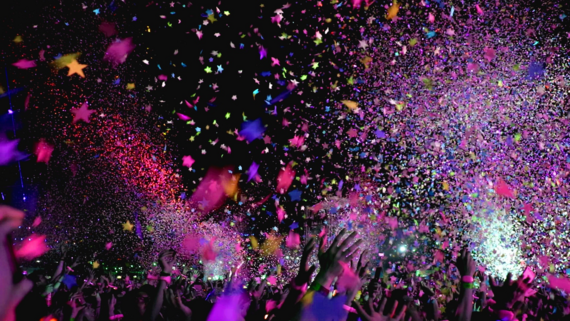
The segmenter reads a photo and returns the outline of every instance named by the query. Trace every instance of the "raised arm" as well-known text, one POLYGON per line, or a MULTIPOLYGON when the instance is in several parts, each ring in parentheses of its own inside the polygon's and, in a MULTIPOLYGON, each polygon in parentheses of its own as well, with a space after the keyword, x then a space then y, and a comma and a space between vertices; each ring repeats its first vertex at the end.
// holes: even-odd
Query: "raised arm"
POLYGON ((151 302, 145 313, 144 321, 155 321, 159 315, 164 299, 164 293, 168 283, 170 283, 170 277, 175 258, 176 252, 173 250, 168 250, 161 253, 159 257, 159 262, 161 270, 160 276, 158 282, 156 293, 151 302))
POLYGON ((458 306, 456 312, 456 320, 461 321, 470 321, 471 319, 473 308, 473 278, 476 268, 475 263, 470 253, 467 249, 464 249, 457 260, 457 267, 461 275, 461 286, 458 306))

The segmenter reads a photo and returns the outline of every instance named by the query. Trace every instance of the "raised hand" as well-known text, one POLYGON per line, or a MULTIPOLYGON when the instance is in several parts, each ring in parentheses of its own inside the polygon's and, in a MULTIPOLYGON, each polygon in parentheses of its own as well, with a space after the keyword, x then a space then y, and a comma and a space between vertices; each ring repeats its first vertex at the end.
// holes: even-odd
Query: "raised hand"
POLYGON ((397 302, 399 301, 394 301, 394 304, 386 313, 385 308, 387 302, 387 298, 383 297, 380 302, 377 308, 375 310, 372 296, 368 301, 368 312, 363 309, 358 303, 355 303, 355 307, 362 321, 397 321, 404 320, 405 314, 407 309, 407 305, 397 302))
POLYGON ((316 269, 315 265, 308 267, 308 261, 311 254, 315 248, 315 239, 311 238, 307 243, 304 248, 299 267, 299 271, 295 279, 295 285, 301 286, 309 282, 311 277, 313 273, 316 269))
POLYGON ((192 315, 192 312, 190 308, 184 304, 183 303, 180 294, 181 293, 177 290, 175 291, 171 289, 167 289, 166 295, 166 299, 169 304, 170 305, 176 309, 184 318, 184 320, 190 320, 192 315))
POLYGON ((489 277, 490 284, 494 295, 493 300, 496 302, 492 310, 500 311, 498 310, 510 310, 513 308, 514 304, 523 299, 526 291, 529 287, 530 283, 530 279, 523 279, 522 275, 515 281, 512 280, 512 273, 508 273, 506 280, 502 284, 495 278, 489 277))
POLYGON ((161 253, 159 257, 159 262, 161 270, 164 273, 168 273, 168 274, 172 273, 172 269, 175 261, 176 252, 173 250, 166 250, 161 253))
POLYGON ((468 276, 473 277, 476 271, 476 266, 474 261, 470 253, 467 249, 463 249, 459 257, 457 258, 456 265, 462 277, 463 276, 468 276))
POLYGON ((354 285, 352 289, 347 290, 347 304, 351 304, 350 303, 356 296, 357 292, 361 289, 363 282, 364 284, 364 279, 369 263, 368 261, 365 262, 366 255, 367 251, 365 250, 361 253, 355 270, 352 260, 350 266, 352 270, 353 268, 354 272, 359 279, 359 283, 354 285))
POLYGON ((370 295, 370 296, 374 296, 378 294, 377 291, 381 290, 380 281, 380 276, 382 271, 382 267, 377 267, 375 271, 374 277, 371 279, 368 285, 368 291, 370 295))
POLYGON ((7 206, 0 205, 0 320, 15 320, 14 309, 20 301, 33 286, 32 282, 26 279, 22 280, 18 279, 21 274, 18 275, 12 244, 9 234, 12 230, 18 228, 22 223, 24 216, 23 212, 7 206))
POLYGON ((81 303, 81 293, 76 293, 72 295, 68 304, 71 308, 72 309, 71 318, 76 318, 79 313, 84 307, 81 303))
MULTIPOLYGON (((365 274, 369 264, 369 261, 364 262, 366 261, 362 260, 365 259, 367 252, 365 249, 361 254, 358 261, 355 271, 355 272, 361 280, 363 278, 365 274)), ((352 266, 352 260, 351 262, 351 268, 352 266)))
POLYGON ((358 251, 358 247, 362 242, 362 240, 358 240, 352 243, 356 237, 357 233, 355 232, 351 233, 348 237, 341 241, 342 238, 347 231, 343 228, 335 238, 327 250, 324 249, 324 238, 321 238, 321 242, 318 256, 320 265, 320 269, 315 281, 317 283, 324 287, 329 287, 333 279, 339 275, 342 271, 342 266, 339 261, 347 262, 351 261, 354 256, 358 251))

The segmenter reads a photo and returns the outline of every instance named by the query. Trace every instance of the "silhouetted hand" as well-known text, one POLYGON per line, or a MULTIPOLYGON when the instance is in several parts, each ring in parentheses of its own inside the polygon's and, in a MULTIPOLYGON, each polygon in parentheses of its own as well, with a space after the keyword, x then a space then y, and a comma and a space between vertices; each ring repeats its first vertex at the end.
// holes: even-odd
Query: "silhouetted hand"
POLYGON ((358 240, 352 243, 357 235, 356 231, 352 233, 342 241, 341 240, 346 232, 343 228, 335 238, 327 250, 324 249, 324 238, 321 238, 321 242, 318 256, 320 265, 320 269, 315 281, 321 285, 328 288, 332 282, 332 280, 342 272, 342 266, 339 261, 347 262, 351 261, 354 256, 358 251, 358 247, 362 242, 362 240, 358 240))
POLYGON ((174 264, 176 253, 174 250, 166 250, 161 253, 159 257, 159 261, 160 267, 162 272, 167 273, 171 273, 174 264))
POLYGON ((511 280, 512 278, 512 273, 508 273, 506 280, 501 284, 497 278, 489 277, 490 284, 494 295, 493 300, 496 302, 493 308, 493 310, 497 311, 502 310, 511 310, 515 303, 523 299, 524 295, 530 284, 530 279, 523 279, 522 275, 515 281, 511 280))
POLYGON ((316 269, 315 265, 308 267, 308 261, 311 254, 315 248, 315 239, 311 238, 304 247, 302 256, 300 262, 299 271, 295 279, 295 285, 301 286, 309 282, 312 275, 316 269))
POLYGON ((364 321, 397 321, 404 320, 405 314, 407 309, 406 305, 398 301, 394 301, 393 305, 386 313, 385 308, 387 302, 387 298, 383 297, 380 302, 377 308, 375 309, 373 304, 374 300, 372 297, 367 301, 368 305, 368 311, 366 311, 357 303, 355 303, 355 307, 360 317, 364 321))

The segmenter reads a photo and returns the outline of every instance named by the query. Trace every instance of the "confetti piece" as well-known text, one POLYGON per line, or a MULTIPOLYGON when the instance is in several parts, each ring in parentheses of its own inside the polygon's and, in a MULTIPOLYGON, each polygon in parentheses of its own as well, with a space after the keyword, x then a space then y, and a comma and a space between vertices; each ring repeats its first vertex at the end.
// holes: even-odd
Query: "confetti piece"
POLYGON ((284 194, 288 189, 292 182, 295 175, 295 171, 292 169, 292 165, 288 164, 285 168, 281 170, 277 178, 277 186, 276 191, 281 194, 284 194))
POLYGON ((70 111, 74 114, 74 117, 72 123, 76 123, 80 120, 85 122, 88 123, 90 122, 89 117, 90 117, 92 113, 97 112, 94 110, 90 110, 88 109, 88 105, 87 103, 83 103, 79 109, 75 108, 70 111))
POLYGON ((290 230, 289 234, 286 239, 286 247, 294 249, 299 248, 300 242, 300 236, 292 230, 290 230))
POLYGON ((105 54, 104 59, 110 61, 116 65, 121 64, 125 62, 129 54, 134 50, 135 46, 132 42, 132 38, 128 38, 116 41, 109 46, 105 54))
POLYGON ((15 252, 15 257, 23 259, 30 260, 40 256, 50 250, 45 243, 46 239, 45 235, 39 235, 33 234, 26 238, 20 246, 15 252))
POLYGON ((36 144, 34 152, 37 156, 37 162, 48 163, 50 159, 52 153, 54 149, 54 147, 48 143, 43 139, 42 139, 36 144))
POLYGON ((245 137, 246 140, 251 143, 253 141, 261 137, 265 130, 264 126, 262 124, 261 119, 257 119, 253 121, 247 121, 242 124, 242 127, 240 132, 238 133, 242 136, 245 137))
POLYGON ((392 20, 397 17, 398 11, 399 13, 400 4, 395 1, 394 1, 390 8, 388 10, 386 17, 387 20, 392 20))
POLYGON ((22 59, 11 65, 15 66, 20 69, 27 69, 31 68, 36 67, 36 65, 35 61, 31 60, 22 59))
POLYGON ((183 162, 182 166, 184 166, 190 168, 191 168, 195 161, 190 155, 183 157, 183 162))
POLYGON ((67 64, 66 63, 66 67, 69 67, 68 76, 72 76, 74 74, 78 74, 80 77, 85 78, 85 76, 83 70, 88 65, 80 64, 76 61, 78 60, 74 60, 67 64))
POLYGON ((358 108, 358 103, 353 101, 347 100, 341 100, 342 103, 349 108, 349 109, 354 110, 358 108))

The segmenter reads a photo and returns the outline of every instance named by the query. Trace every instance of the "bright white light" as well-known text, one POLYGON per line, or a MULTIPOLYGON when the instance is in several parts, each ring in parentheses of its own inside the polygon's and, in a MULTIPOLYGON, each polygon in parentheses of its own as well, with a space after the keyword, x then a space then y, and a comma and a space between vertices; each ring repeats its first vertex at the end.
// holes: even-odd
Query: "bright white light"
POLYGON ((401 252, 405 252, 406 250, 406 246, 405 245, 401 245, 399 248, 400 253, 401 252))
POLYGON ((474 224, 475 228, 471 233, 472 235, 471 239, 475 244, 474 258, 484 265, 489 273, 495 276, 504 277, 510 272, 514 275, 519 275, 522 271, 524 266, 520 249, 519 233, 520 229, 515 226, 515 222, 507 216, 504 210, 484 211, 474 224))

